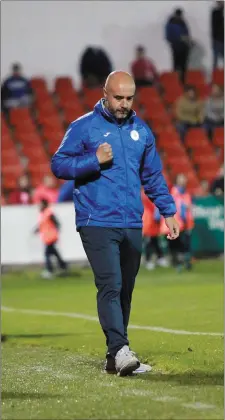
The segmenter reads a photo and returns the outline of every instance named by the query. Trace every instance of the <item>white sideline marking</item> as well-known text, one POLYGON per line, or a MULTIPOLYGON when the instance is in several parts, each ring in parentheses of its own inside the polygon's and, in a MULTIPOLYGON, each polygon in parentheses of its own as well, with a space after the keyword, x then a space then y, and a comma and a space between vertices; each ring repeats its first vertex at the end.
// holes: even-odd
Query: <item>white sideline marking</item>
MULTIPOLYGON (((6 312, 14 312, 31 315, 41 315, 52 316, 54 317, 59 316, 71 318, 77 318, 92 321, 99 322, 97 317, 84 314, 76 313, 61 312, 53 311, 36 310, 26 309, 19 309, 2 306, 1 309, 6 312)), ((129 325, 129 329, 145 330, 172 334, 181 335, 186 335, 209 336, 218 336, 223 337, 225 333, 213 332, 195 332, 191 331, 181 330, 170 329, 162 327, 147 326, 137 325, 129 325)))
POLYGON ((215 409, 216 407, 215 405, 205 404, 200 402, 197 402, 193 403, 185 403, 181 405, 186 408, 198 409, 202 410, 203 409, 215 409))

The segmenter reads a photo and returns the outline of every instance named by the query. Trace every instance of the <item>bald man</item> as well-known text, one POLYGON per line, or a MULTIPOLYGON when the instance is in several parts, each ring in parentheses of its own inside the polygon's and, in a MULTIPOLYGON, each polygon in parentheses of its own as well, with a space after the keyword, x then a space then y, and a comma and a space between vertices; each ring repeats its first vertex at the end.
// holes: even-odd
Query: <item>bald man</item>
POLYGON ((76 224, 88 259, 93 270, 97 291, 97 302, 99 318, 106 340, 107 351, 105 368, 107 372, 116 372, 120 376, 129 375, 141 365, 137 357, 130 349, 127 332, 130 314, 132 294, 140 263, 142 247, 142 222, 143 208, 141 198, 141 186, 143 186, 146 194, 155 204, 164 218, 168 229, 168 240, 175 240, 179 234, 179 228, 174 218, 176 210, 173 198, 169 193, 162 172, 161 162, 155 146, 155 139, 148 125, 138 117, 132 109, 132 105, 135 93, 135 83, 130 74, 117 70, 108 76, 104 89, 104 97, 95 105, 94 110, 71 123, 57 151, 52 159, 52 170, 56 177, 67 180, 74 179, 74 201, 76 213, 76 224))

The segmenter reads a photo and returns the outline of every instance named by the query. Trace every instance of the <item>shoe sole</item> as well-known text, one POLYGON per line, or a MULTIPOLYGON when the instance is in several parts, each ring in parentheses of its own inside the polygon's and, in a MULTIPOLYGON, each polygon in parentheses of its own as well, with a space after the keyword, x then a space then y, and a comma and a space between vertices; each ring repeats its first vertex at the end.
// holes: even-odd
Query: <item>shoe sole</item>
POLYGON ((136 369, 140 367, 140 362, 136 360, 134 361, 132 361, 128 364, 121 368, 119 372, 118 371, 117 376, 122 376, 120 377, 131 375, 136 369))

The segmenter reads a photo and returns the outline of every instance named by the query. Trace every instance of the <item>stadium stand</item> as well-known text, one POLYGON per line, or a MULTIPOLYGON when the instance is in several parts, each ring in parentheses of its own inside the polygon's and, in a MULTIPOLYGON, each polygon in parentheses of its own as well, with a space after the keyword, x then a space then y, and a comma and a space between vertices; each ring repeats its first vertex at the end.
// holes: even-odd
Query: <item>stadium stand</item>
MULTIPOLYGON (((102 95, 102 88, 89 89, 85 87, 79 92, 70 77, 62 76, 55 79, 53 92, 50 92, 44 77, 34 77, 30 80, 35 97, 34 102, 30 108, 12 108, 6 118, 2 113, 1 120, 2 148, 2 204, 7 203, 7 195, 15 186, 19 176, 26 173, 30 176, 33 188, 39 185, 44 175, 50 174, 50 159, 62 140, 65 130, 71 122, 86 112, 90 111, 102 95)), ((211 142, 204 128, 194 128, 189 130, 183 144, 175 127, 174 111, 174 104, 183 92, 183 87, 176 72, 163 72, 160 76, 160 87, 143 87, 139 88, 135 99, 134 108, 141 118, 145 119, 152 129, 156 137, 156 143, 164 164, 164 174, 170 186, 178 172, 184 172, 188 177, 188 188, 193 195, 200 187, 200 182, 204 180, 211 181, 214 177, 223 161, 224 141, 224 127, 216 127, 211 142)), ((210 85, 206 82, 204 74, 200 71, 187 71, 186 78, 186 83, 196 86, 198 93, 202 99, 206 99, 210 92, 210 85)), ((217 69, 213 72, 211 82, 223 85, 224 74, 222 69, 217 69)))

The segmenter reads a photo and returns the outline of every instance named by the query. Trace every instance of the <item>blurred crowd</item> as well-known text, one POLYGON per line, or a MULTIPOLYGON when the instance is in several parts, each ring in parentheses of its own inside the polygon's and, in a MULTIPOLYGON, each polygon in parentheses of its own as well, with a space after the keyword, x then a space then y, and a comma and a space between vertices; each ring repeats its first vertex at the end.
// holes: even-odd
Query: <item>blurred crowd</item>
MULTIPOLYGON (((65 181, 59 188, 54 177, 49 175, 45 175, 41 183, 35 188, 33 188, 28 174, 25 174, 18 178, 18 184, 17 188, 10 191, 7 198, 7 205, 18 205, 39 204, 42 200, 46 200, 50 203, 54 203, 73 202, 73 197, 74 181, 65 181)), ((217 196, 222 196, 224 193, 224 166, 222 165, 215 178, 210 185, 206 181, 202 185, 201 191, 196 191, 196 195, 201 196, 206 196, 210 194, 217 196)), ((169 187, 173 196, 174 192, 173 186, 169 187)), ((176 178, 179 179, 179 176, 184 176, 187 182, 185 175, 181 174, 176 178)), ((145 205, 145 200, 142 201, 145 205)))
MULTIPOLYGON (((212 143, 215 128, 224 126, 224 93, 222 84, 211 83, 207 97, 203 100, 195 86, 190 84, 185 84, 187 71, 189 64, 191 52, 195 45, 195 41, 192 37, 187 20, 182 9, 176 9, 166 21, 164 31, 166 40, 171 56, 172 68, 179 76, 179 82, 182 86, 182 93, 173 105, 173 110, 175 125, 183 143, 189 129, 199 127, 204 129, 212 143)), ((143 235, 144 255, 143 259, 147 269, 152 271, 156 266, 167 267, 170 263, 177 268, 184 267, 188 270, 192 268, 191 251, 191 235, 194 225, 192 210, 192 198, 187 188, 187 177, 184 173, 180 173, 169 187, 176 203, 177 211, 177 217, 182 233, 177 241, 168 241, 169 260, 161 239, 167 232, 164 220, 160 215, 158 209, 148 200, 143 191, 141 192, 144 209, 143 220, 143 235)), ((5 198, 1 197, 1 204, 14 205, 21 205, 38 204, 43 214, 49 214, 53 218, 49 205, 56 203, 69 202, 73 200, 74 181, 67 181, 59 186, 55 178, 50 175, 43 176, 42 182, 34 188, 28 171, 19 177, 17 187, 6 192, 5 198)), ((18 63, 14 63, 10 75, 3 82, 1 88, 2 108, 7 120, 11 108, 30 107, 36 98, 29 80, 23 75, 22 66, 18 63)), ((80 72, 83 90, 102 87, 108 74, 114 69, 110 58, 104 49, 88 46, 80 57, 80 72)), ((134 78, 137 88, 152 86, 161 92, 160 75, 155 62, 148 56, 144 45, 138 45, 134 52, 134 58, 130 65, 130 71, 134 78)), ((224 57, 224 1, 217 1, 211 12, 210 28, 212 52, 212 70, 223 65, 224 57)), ((202 180, 199 191, 196 190, 196 195, 206 196, 210 194, 220 196, 224 194, 224 169, 223 164, 210 184, 207 180, 202 180)), ((53 270, 50 260, 51 255, 57 256, 57 249, 49 245, 49 237, 45 239, 46 247, 46 273, 50 276, 53 270)), ((56 241, 58 237, 58 221, 54 219, 54 225, 51 232, 56 241)), ((66 266, 59 254, 58 259, 60 268, 65 270, 66 266)), ((47 223, 44 233, 50 231, 47 223)))
MULTIPOLYGON (((191 51, 195 46, 195 42, 190 31, 189 25, 182 9, 176 9, 168 18, 165 24, 164 32, 164 37, 168 45, 171 55, 172 69, 179 73, 181 82, 185 83, 185 76, 189 63, 191 51)), ((107 52, 100 48, 88 46, 82 54, 80 58, 80 73, 83 87, 93 87, 102 86, 107 76, 113 69, 113 64, 107 52)), ((26 106, 32 102, 32 89, 28 79, 22 73, 21 65, 17 63, 12 66, 12 72, 9 77, 5 79, 1 86, 2 106, 5 111, 11 107, 26 106)), ((216 1, 211 13, 209 30, 211 38, 212 56, 212 69, 216 69, 221 62, 223 67, 224 53, 224 1, 216 1)), ((156 66, 152 59, 147 57, 145 47, 141 45, 136 48, 134 59, 130 66, 131 72, 135 80, 137 86, 157 85, 158 81, 158 74, 156 66)), ((203 116, 202 109, 197 108, 199 115, 192 118, 190 122, 192 124, 202 123, 203 116)), ((197 102, 196 94, 189 89, 189 95, 184 96, 186 100, 194 97, 197 102)), ((219 88, 214 88, 212 94, 214 99, 220 95, 219 88)), ((207 117, 211 118, 212 114, 209 103, 206 113, 207 117)))

